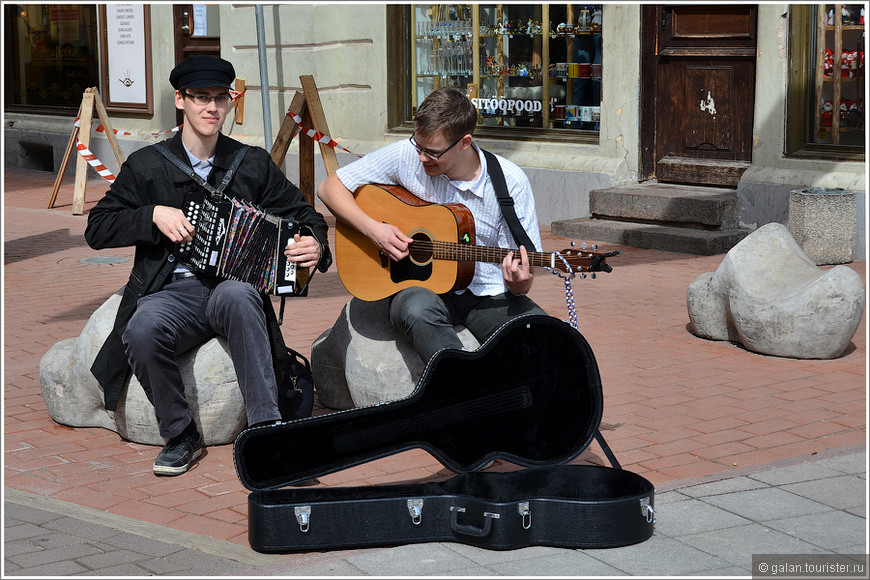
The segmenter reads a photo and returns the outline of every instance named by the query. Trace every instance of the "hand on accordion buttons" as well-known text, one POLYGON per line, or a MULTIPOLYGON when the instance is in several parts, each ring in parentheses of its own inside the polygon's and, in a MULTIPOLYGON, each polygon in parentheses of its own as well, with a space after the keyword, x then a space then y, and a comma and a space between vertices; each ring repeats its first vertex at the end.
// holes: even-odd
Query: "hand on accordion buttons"
POLYGON ((153 210, 152 217, 152 221, 164 235, 166 235, 172 242, 177 243, 191 241, 194 228, 185 216, 181 209, 160 205, 156 205, 153 210))
POLYGON ((302 236, 296 234, 293 241, 287 245, 284 252, 287 257, 298 265, 303 268, 309 268, 314 267, 319 263, 321 255, 321 246, 317 239, 311 236, 302 236))

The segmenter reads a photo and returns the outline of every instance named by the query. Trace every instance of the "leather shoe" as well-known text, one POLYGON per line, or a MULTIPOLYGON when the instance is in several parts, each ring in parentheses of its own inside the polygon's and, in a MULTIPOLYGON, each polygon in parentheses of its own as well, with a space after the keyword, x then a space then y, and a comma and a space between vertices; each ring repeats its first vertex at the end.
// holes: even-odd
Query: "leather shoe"
POLYGON ((195 442, 188 434, 183 433, 170 439, 158 455, 153 466, 153 473, 157 475, 173 476, 182 474, 189 470, 192 464, 202 453, 204 442, 201 434, 195 442))

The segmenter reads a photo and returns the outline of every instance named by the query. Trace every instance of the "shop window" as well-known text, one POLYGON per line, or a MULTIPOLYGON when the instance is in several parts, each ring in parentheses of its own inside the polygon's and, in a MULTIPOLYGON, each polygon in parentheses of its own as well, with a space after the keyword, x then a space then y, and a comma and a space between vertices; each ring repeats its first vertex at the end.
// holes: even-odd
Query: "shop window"
POLYGON ((495 132, 512 131, 545 132, 550 135, 566 133, 576 138, 579 130, 596 136, 600 124, 602 61, 602 5, 544 4, 416 4, 411 7, 409 42, 409 73, 410 111, 406 111, 406 123, 412 120, 415 108, 435 89, 447 86, 457 87, 466 92, 479 109, 479 125, 495 132))
POLYGON ((787 153, 827 154, 863 158, 866 134, 864 103, 865 95, 864 60, 865 40, 864 5, 837 5, 790 6, 790 38, 791 42, 788 114, 787 153))
POLYGON ((12 109, 25 107, 29 110, 42 107, 78 109, 85 88, 98 85, 97 17, 95 5, 62 5, 8 4, 4 6, 6 23, 4 32, 7 38, 7 108, 12 109))

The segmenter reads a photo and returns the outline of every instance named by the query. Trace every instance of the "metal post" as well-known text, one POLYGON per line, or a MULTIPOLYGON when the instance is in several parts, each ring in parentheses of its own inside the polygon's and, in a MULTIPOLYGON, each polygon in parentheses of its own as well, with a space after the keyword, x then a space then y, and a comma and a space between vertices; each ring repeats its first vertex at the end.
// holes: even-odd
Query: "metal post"
POLYGON ((263 12, 263 8, 260 3, 255 6, 256 17, 258 49, 262 103, 265 144, 265 149, 269 150, 272 144, 271 113, 269 91, 268 72, 265 48, 265 33, 263 12))

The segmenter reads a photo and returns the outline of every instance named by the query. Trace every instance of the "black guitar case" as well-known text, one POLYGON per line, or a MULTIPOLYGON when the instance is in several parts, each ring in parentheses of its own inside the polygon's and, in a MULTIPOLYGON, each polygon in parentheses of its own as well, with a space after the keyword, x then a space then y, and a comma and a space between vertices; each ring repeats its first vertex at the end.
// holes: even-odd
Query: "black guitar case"
POLYGON ((621 469, 598 431, 603 405, 600 377, 593 353, 583 335, 566 323, 548 316, 526 315, 506 323, 475 351, 441 350, 429 361, 412 395, 398 401, 244 430, 236 439, 233 453, 240 481, 253 492, 249 495, 249 541, 253 549, 265 552, 293 552, 439 541, 454 541, 491 549, 509 549, 538 545, 578 548, 623 546, 645 540, 653 534, 654 488, 644 477, 621 469), (459 475, 447 481, 382 486, 285 488, 290 485, 412 448, 423 448, 459 475), (596 437, 614 467, 563 465, 582 453, 596 437), (503 459, 528 469, 507 473, 474 473, 495 459, 503 459))

